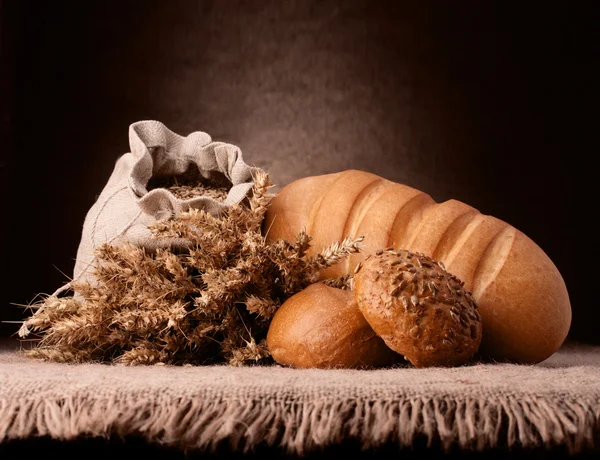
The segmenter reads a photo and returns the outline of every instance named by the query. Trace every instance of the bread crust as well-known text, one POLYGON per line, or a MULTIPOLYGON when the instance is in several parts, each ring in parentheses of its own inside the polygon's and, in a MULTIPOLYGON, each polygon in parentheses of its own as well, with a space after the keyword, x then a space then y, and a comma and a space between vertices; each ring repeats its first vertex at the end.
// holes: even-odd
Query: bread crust
POLYGON ((266 215, 265 227, 273 227, 266 239, 284 238, 293 241, 299 231, 306 230, 313 239, 312 254, 347 236, 364 236, 364 250, 350 258, 349 262, 334 265, 322 276, 335 277, 351 273, 355 266, 378 248, 388 246, 422 253, 444 263, 449 272, 461 279, 476 301, 483 320, 483 333, 480 356, 489 360, 528 363, 538 363, 552 355, 566 339, 571 323, 571 307, 566 285, 559 271, 547 254, 530 238, 504 221, 482 213, 464 203, 454 200, 437 203, 427 194, 407 186, 387 181, 373 174, 349 169, 338 173, 300 179, 283 188, 273 200, 266 215), (358 233, 353 235, 344 234, 344 229, 358 233), (360 212, 352 211, 355 202, 360 212), (371 185, 381 179, 380 186, 371 185))
POLYGON ((272 318, 267 335, 267 346, 274 360, 282 365, 298 368, 354 368, 363 369, 385 367, 399 361, 400 357, 385 345, 384 341, 378 337, 360 312, 351 291, 333 288, 319 282, 311 285, 287 299, 272 318))
POLYGON ((355 276, 354 283, 354 295, 360 310, 375 332, 395 351, 401 354, 416 367, 446 367, 466 364, 477 352, 482 339, 482 326, 480 314, 470 292, 465 290, 462 282, 444 269, 442 265, 423 254, 402 250, 380 251, 368 258, 355 276))

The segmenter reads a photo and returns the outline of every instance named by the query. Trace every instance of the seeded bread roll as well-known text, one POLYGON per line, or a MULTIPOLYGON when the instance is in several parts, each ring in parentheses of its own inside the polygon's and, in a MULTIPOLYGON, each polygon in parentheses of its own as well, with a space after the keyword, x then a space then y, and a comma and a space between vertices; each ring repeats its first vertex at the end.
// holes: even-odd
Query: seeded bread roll
POLYGON ((560 347, 567 336, 571 322, 571 307, 566 285, 559 271, 547 254, 526 235, 502 220, 481 213, 475 208, 456 200, 437 203, 426 193, 363 171, 349 170, 338 173, 302 178, 285 186, 272 201, 266 215, 264 227, 267 240, 287 239, 293 241, 300 230, 305 230, 313 239, 308 255, 312 255, 342 238, 365 236, 362 251, 323 272, 322 276, 335 278, 351 272, 358 262, 379 248, 395 247, 422 253, 443 263, 448 271, 462 280, 476 302, 483 320, 483 336, 479 354, 492 360, 526 363, 537 363, 549 357, 560 347))
POLYGON ((401 354, 416 367, 442 366, 446 367, 460 365, 469 361, 478 350, 482 335, 481 317, 470 293, 464 289, 462 282, 444 269, 443 265, 422 254, 403 250, 376 251, 375 256, 370 256, 358 270, 354 279, 354 295, 360 310, 373 329, 391 349, 401 354))
POLYGON ((315 283, 287 299, 272 318, 267 335, 267 346, 275 361, 283 365, 298 368, 373 368, 389 366, 402 358, 385 345, 382 339, 378 337, 361 314, 351 291, 333 288, 321 283, 315 283))

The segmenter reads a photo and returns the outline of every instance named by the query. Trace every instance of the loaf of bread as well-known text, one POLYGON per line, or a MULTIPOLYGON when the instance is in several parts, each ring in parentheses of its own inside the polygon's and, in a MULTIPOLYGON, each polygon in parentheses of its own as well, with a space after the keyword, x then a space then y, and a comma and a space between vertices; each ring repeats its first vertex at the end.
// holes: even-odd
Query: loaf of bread
POLYGON ((338 173, 308 177, 297 180, 282 188, 272 201, 264 222, 264 230, 267 240, 285 239, 293 241, 300 230, 304 230, 313 238, 310 255, 347 236, 365 236, 363 250, 324 271, 321 277, 335 277, 352 272, 357 263, 376 250, 389 247, 419 252, 443 263, 447 270, 462 280, 476 302, 482 317, 483 329, 479 355, 483 359, 524 363, 537 363, 549 357, 561 346, 567 335, 571 324, 571 306, 566 286, 558 269, 545 252, 525 234, 500 219, 480 213, 477 209, 455 199, 437 203, 426 193, 363 171, 349 170, 338 173))
POLYGON ((267 346, 274 360, 282 365, 298 368, 372 368, 385 367, 401 360, 401 356, 388 348, 384 342, 372 329, 361 313, 351 291, 334 288, 318 282, 311 285, 287 299, 272 318, 267 335, 267 346))

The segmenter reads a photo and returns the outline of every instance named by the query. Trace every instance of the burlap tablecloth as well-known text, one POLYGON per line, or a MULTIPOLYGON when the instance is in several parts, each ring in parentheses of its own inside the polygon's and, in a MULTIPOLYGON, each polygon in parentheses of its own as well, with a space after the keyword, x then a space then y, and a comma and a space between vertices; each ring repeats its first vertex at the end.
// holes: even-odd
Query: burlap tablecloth
POLYGON ((0 353, 0 442, 44 436, 59 440, 72 440, 87 436, 141 436, 150 442, 177 447, 187 451, 212 450, 226 443, 232 448, 244 451, 260 446, 273 446, 295 454, 302 454, 347 441, 357 442, 366 449, 390 443, 409 447, 417 438, 447 449, 483 450, 497 448, 526 447, 560 448, 573 453, 596 451, 600 444, 600 347, 568 345, 540 365, 484 364, 447 369, 398 368, 366 371, 336 370, 295 370, 277 366, 236 368, 225 366, 195 367, 132 367, 96 364, 70 365, 32 361, 11 350, 0 353))

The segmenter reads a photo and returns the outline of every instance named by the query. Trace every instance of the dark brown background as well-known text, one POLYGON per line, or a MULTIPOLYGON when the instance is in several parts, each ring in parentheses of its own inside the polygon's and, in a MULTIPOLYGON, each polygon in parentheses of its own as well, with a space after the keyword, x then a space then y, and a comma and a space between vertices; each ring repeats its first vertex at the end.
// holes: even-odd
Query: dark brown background
MULTIPOLYGON (((4 267, 0 320, 21 320, 25 313, 13 303, 27 304, 38 293, 51 293, 70 276, 84 216, 107 180, 118 156, 128 151, 128 126, 138 120, 157 119, 182 136, 198 129, 241 147, 246 161, 267 169, 279 187, 305 175, 329 173, 349 168, 363 169, 429 192, 438 202, 455 197, 524 231, 546 251, 564 275, 571 298, 574 316, 570 339, 600 343, 594 320, 600 307, 595 292, 596 213, 595 174, 585 158, 598 152, 596 104, 598 74, 592 71, 597 56, 597 10, 592 2, 470 2, 286 1, 172 1, 48 2, 15 1, 3 3, 2 150, 1 174, 4 193, 1 229, 4 267)), ((14 334, 16 324, 0 324, 1 335, 14 334)))

